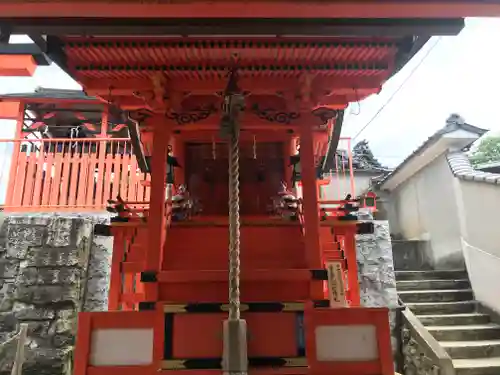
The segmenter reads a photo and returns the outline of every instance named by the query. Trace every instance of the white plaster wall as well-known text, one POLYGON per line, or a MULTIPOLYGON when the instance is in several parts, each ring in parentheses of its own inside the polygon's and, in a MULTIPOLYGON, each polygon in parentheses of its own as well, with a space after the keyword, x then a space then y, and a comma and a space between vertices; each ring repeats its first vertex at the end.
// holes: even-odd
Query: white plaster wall
POLYGON ((463 249, 469 276, 476 299, 486 306, 500 313, 500 289, 497 282, 500 271, 500 222, 497 217, 500 210, 500 186, 481 182, 459 180, 459 187, 462 198, 462 206, 464 223, 463 238, 463 249))
POLYGON ((430 241, 427 258, 432 266, 437 269, 455 268, 463 266, 463 256, 461 248, 461 235, 456 196, 453 184, 454 177, 449 167, 445 154, 442 154, 421 170, 394 190, 391 195, 395 206, 395 217, 389 217, 390 223, 397 221, 400 234, 406 239, 430 241))
POLYGON ((465 237, 467 242, 476 247, 488 253, 500 258, 500 221, 498 215, 500 211, 500 185, 496 185, 487 183, 460 180, 460 185, 465 213, 466 225, 466 230, 465 237))
MULTIPOLYGON (((342 175, 337 176, 333 175, 329 184, 322 187, 323 199, 328 200, 335 200, 342 199, 348 194, 352 194, 351 191, 350 175, 346 170, 346 176, 342 175)), ((366 192, 370 185, 370 180, 377 175, 371 174, 355 173, 354 178, 354 196, 358 196, 366 192)))
POLYGON ((464 255, 469 277, 475 297, 477 301, 500 314, 500 289, 497 281, 500 270, 500 258, 492 254, 477 248, 464 241, 463 246, 464 255))

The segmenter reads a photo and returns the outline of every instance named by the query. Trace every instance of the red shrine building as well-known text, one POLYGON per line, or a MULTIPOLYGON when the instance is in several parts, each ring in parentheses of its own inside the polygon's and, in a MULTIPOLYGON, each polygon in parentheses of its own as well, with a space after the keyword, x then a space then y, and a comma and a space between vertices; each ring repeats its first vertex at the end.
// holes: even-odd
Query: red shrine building
MULTIPOLYGON (((373 233, 373 222, 360 221, 354 213, 361 207, 375 208, 375 196, 342 196, 332 201, 321 198, 325 161, 334 157, 341 138, 343 112, 348 105, 380 92, 382 85, 408 62, 433 35, 456 35, 463 26, 463 16, 499 12, 496 2, 479 3, 359 1, 343 2, 193 2, 189 3, 85 2, 68 1, 36 3, 10 1, 0 4, 0 73, 5 76, 30 76, 39 65, 56 64, 82 85, 86 95, 44 98, 43 91, 30 95, 5 95, 0 98, 2 116, 17 121, 4 210, 96 211, 106 209, 114 214, 111 225, 96 225, 95 234, 114 237, 108 312, 83 312, 79 314, 74 361, 74 375, 127 374, 237 374, 394 375, 388 308, 361 306, 355 235, 373 233), (15 45, 7 43, 11 34, 28 34, 35 43, 15 45)), ((352 172, 351 156, 334 170, 339 174, 343 165, 352 172)))

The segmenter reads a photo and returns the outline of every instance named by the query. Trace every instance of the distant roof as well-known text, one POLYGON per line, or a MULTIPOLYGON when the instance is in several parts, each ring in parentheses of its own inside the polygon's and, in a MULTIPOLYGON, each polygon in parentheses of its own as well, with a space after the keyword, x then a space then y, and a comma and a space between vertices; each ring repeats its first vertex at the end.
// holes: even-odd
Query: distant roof
POLYGON ((487 172, 496 173, 500 173, 500 161, 496 161, 496 162, 483 163, 476 166, 475 169, 480 171, 487 172))
MULTIPOLYGON (((500 185, 500 173, 494 173, 494 171, 487 171, 475 169, 472 165, 468 157, 465 153, 460 151, 452 152, 447 155, 448 163, 454 176, 463 180, 470 181, 483 182, 491 184, 500 185)), ((500 166, 500 162, 496 164, 500 166)))
POLYGON ((0 95, 0 99, 18 98, 35 99, 54 99, 58 100, 73 99, 85 100, 94 101, 99 100, 94 97, 88 96, 81 90, 55 89, 45 88, 41 87, 37 87, 33 92, 25 93, 18 93, 6 94, 0 95))
POLYGON ((456 114, 452 114, 446 121, 446 125, 431 136, 390 173, 381 180, 377 182, 377 185, 382 185, 395 175, 412 160, 428 148, 434 144, 445 135, 458 130, 463 130, 470 133, 476 134, 478 138, 485 134, 488 130, 477 127, 466 123, 462 117, 456 114))

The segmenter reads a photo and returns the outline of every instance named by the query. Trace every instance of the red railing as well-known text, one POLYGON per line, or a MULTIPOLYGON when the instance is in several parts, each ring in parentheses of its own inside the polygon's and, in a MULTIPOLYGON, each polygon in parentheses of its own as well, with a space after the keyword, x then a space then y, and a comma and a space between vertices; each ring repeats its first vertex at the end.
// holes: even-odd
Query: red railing
POLYGON ((149 175, 141 174, 129 139, 94 138, 94 139, 21 139, 16 140, 0 139, 0 183, 7 188, 0 189, 0 203, 5 211, 93 211, 105 209, 108 199, 115 199, 118 195, 130 201, 145 202, 149 201, 149 189, 143 181, 149 180, 149 175))

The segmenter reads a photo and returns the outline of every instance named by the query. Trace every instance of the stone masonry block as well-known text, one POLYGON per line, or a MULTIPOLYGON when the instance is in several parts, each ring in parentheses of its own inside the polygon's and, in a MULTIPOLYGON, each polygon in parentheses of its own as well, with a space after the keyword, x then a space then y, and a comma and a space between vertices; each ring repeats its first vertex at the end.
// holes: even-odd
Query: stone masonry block
POLYGON ((66 248, 61 248, 42 247, 38 248, 29 248, 27 260, 28 258, 27 266, 32 267, 45 267, 64 266, 69 267, 74 266, 82 268, 86 266, 86 255, 84 249, 66 248))
POLYGON ((15 332, 17 327, 17 320, 14 313, 10 312, 2 312, 4 313, 0 313, 0 332, 15 332))
POLYGON ((27 303, 31 303, 35 305, 43 305, 59 303, 69 303, 78 304, 80 296, 80 291, 73 286, 57 285, 48 285, 44 286, 36 285, 31 286, 19 286, 16 292, 16 299, 21 302, 27 303))
POLYGON ((16 277, 18 273, 19 269, 19 262, 14 260, 2 259, 0 259, 0 279, 12 279, 16 277))
POLYGON ((45 215, 41 216, 36 214, 25 214, 23 215, 15 215, 17 216, 12 215, 7 218, 6 223, 9 225, 17 225, 34 226, 32 225, 39 226, 47 226, 52 219, 52 216, 45 215))
POLYGON ((34 305, 30 304, 26 304, 21 302, 15 302, 12 310, 18 320, 22 321, 25 320, 37 321, 38 320, 52 320, 56 317, 56 313, 53 309, 42 307, 38 307, 34 305))
POLYGON ((14 301, 14 296, 16 288, 16 287, 13 281, 12 282, 4 283, 4 284, 0 290, 0 311, 9 311, 12 309, 14 301))
POLYGON ((42 339, 49 339, 53 334, 54 333, 50 331, 51 323, 50 321, 27 321, 28 327, 28 337, 42 339))
POLYGON ((71 348, 66 348, 62 349, 58 348, 35 348, 33 349, 28 349, 26 353, 26 361, 23 367, 23 375, 43 375, 66 374, 72 373, 70 370, 71 366, 71 355, 72 351, 71 348))
POLYGON ((80 285, 82 271, 80 268, 70 267, 59 268, 39 267, 27 267, 22 269, 17 280, 19 284, 27 286, 31 285, 62 284, 80 285))
POLYGON ((46 242, 46 245, 54 247, 63 247, 68 246, 72 244, 72 231, 74 222, 82 219, 77 219, 61 217, 58 217, 51 221, 48 227, 48 234, 46 242))
POLYGON ((41 246, 45 232, 45 227, 39 226, 25 226, 17 225, 8 227, 7 250, 9 257, 20 259, 26 258, 28 248, 32 246, 41 246))

